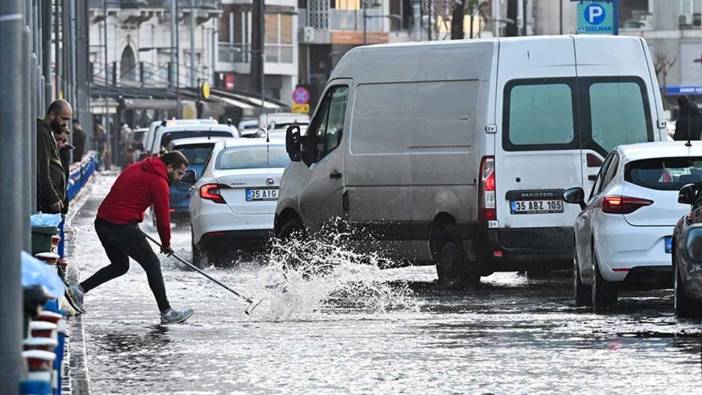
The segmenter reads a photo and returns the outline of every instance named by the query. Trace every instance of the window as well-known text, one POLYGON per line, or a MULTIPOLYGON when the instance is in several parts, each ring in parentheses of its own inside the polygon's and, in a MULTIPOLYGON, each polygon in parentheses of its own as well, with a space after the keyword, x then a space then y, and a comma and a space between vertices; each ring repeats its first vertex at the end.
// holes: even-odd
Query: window
POLYGON ((702 158, 696 158, 684 157, 682 158, 661 158, 641 160, 632 162, 626 165, 625 170, 625 180, 634 184, 650 189, 671 191, 681 189, 685 184, 702 182, 702 158))
POLYGON ((181 131, 167 132, 162 135, 161 140, 159 147, 167 147, 171 141, 175 139, 179 139, 195 137, 234 137, 233 132, 219 131, 198 130, 194 131, 181 131))
POLYGON ((600 192, 602 186, 602 182, 606 172, 612 160, 613 154, 610 154, 605 160, 598 173, 595 181, 592 188, 589 199, 590 200, 600 192))
POLYGON ((613 180, 617 173, 619 162, 619 158, 618 154, 614 153, 610 164, 603 178, 601 187, 600 192, 606 188, 611 182, 613 180))
POLYGON ((206 163, 213 148, 213 144, 204 144, 198 145, 188 146, 177 150, 182 153, 187 159, 190 165, 203 165, 206 163))
POLYGON ((274 145, 268 146, 233 147, 222 150, 218 156, 215 164, 215 168, 221 170, 246 169, 271 168, 285 168, 289 162, 289 157, 284 146, 274 145))
POLYGON ((619 145, 648 141, 647 119, 641 87, 635 82, 600 82, 591 84, 589 90, 592 137, 593 141, 608 152, 619 145))
POLYGON ((567 145, 573 143, 575 138, 574 125, 572 88, 566 83, 552 83, 550 84, 523 84, 507 87, 508 96, 508 114, 505 124, 508 137, 507 146, 522 146, 526 149, 537 149, 544 145, 567 145))
POLYGON ((316 151, 316 160, 319 160, 337 147, 341 141, 345 121, 346 109, 348 98, 348 86, 337 86, 330 89, 327 93, 310 127, 309 134, 314 136, 315 147, 316 151))

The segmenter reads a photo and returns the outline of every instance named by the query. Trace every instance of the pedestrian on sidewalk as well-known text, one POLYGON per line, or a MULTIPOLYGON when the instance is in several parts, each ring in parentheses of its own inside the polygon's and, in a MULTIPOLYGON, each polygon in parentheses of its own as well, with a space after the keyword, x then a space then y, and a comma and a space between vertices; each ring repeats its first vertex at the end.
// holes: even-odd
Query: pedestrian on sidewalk
POLYGON ((162 324, 181 323, 188 319, 194 312, 190 309, 179 311, 172 309, 167 298, 159 260, 138 225, 143 221, 145 209, 153 205, 162 247, 161 252, 167 255, 173 254, 170 242, 171 237, 169 203, 169 186, 181 179, 188 165, 188 161, 182 153, 175 151, 160 156, 146 159, 128 166, 118 177, 108 194, 100 205, 95 222, 95 230, 111 263, 81 283, 71 285, 67 290, 67 299, 77 311, 84 313, 83 299, 84 294, 104 283, 122 275, 128 271, 130 257, 139 263, 146 272, 149 285, 155 297, 160 313, 162 324))
POLYGON ((696 104, 689 99, 688 96, 683 95, 678 97, 679 115, 675 125, 675 132, 673 139, 677 141, 694 140, 699 140, 702 133, 702 116, 696 104))
MULTIPOLYGON (((69 143, 71 131, 67 126, 59 128, 59 132, 54 132, 54 140, 55 140, 63 168, 66 182, 66 190, 68 187, 70 172, 70 160, 71 152, 75 147, 69 143)), ((67 189, 66 192, 63 203, 62 214, 67 214, 69 201, 68 202, 67 189)))
POLYGON ((73 121, 73 134, 72 132, 73 140, 73 145, 75 148, 73 152, 73 163, 81 162, 85 151, 85 145, 87 136, 85 132, 80 124, 79 120, 74 118, 73 121))
POLYGON ((61 129, 68 126, 72 116, 72 108, 66 100, 55 100, 49 107, 44 119, 37 119, 37 180, 38 186, 37 206, 38 211, 46 213, 61 213, 64 207, 66 191, 66 180, 63 167, 53 133, 61 133, 61 129))

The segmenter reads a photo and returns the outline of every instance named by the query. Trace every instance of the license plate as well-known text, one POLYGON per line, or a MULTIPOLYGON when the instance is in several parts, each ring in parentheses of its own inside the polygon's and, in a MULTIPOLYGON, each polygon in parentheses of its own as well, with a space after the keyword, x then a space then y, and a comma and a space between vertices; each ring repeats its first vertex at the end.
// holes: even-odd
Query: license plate
POLYGON ((277 200, 278 196, 278 189, 246 189, 246 201, 273 201, 277 200))
POLYGON ((520 201, 510 201, 511 209, 511 214, 537 214, 560 213, 564 213, 564 208, 563 201, 559 200, 525 200, 520 201))
POLYGON ((668 253, 672 253, 673 246, 672 243, 672 236, 666 236, 665 239, 665 252, 668 253))

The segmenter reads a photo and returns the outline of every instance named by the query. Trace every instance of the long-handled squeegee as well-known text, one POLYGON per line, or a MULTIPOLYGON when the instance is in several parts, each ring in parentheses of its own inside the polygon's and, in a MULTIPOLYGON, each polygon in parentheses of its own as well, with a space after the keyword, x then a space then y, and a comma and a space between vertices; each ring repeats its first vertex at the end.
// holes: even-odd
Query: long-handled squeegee
MULTIPOLYGON (((256 302, 250 298, 244 296, 228 286, 222 283, 216 279, 212 277, 191 263, 185 260, 174 253, 168 255, 175 257, 179 261, 202 275, 213 282, 235 295, 249 303, 249 305, 245 311, 245 314, 250 315, 251 312, 261 303, 263 299, 258 300, 256 302)), ((160 248, 162 248, 161 244, 156 240, 147 234, 145 234, 146 237, 160 248)))

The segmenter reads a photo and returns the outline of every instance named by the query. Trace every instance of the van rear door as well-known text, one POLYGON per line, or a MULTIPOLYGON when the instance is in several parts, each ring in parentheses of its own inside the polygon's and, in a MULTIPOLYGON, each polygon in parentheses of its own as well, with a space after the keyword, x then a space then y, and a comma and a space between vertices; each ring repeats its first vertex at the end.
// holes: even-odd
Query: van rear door
POLYGON ((584 188, 587 193, 591 190, 603 158, 618 145, 660 140, 657 128, 660 98, 657 83, 651 73, 652 67, 644 40, 633 37, 596 37, 578 36, 574 41, 577 63, 576 68, 581 101, 581 122, 583 137, 583 148, 582 155, 584 188), (608 48, 605 54, 602 47, 608 48))
MULTIPOLYGON (((497 110, 498 130, 502 134, 497 136, 495 156, 497 227, 502 228, 562 228, 571 227, 579 210, 575 205, 563 205, 561 194, 565 188, 582 185, 582 168, 578 122, 578 103, 575 73, 575 55, 572 38, 563 36, 530 41, 504 41, 500 43, 497 110)), ((531 233, 527 236, 517 232, 509 232, 500 235, 502 245, 508 248, 559 248, 562 244, 571 245, 570 235, 556 231, 552 236, 536 237, 531 233)))

